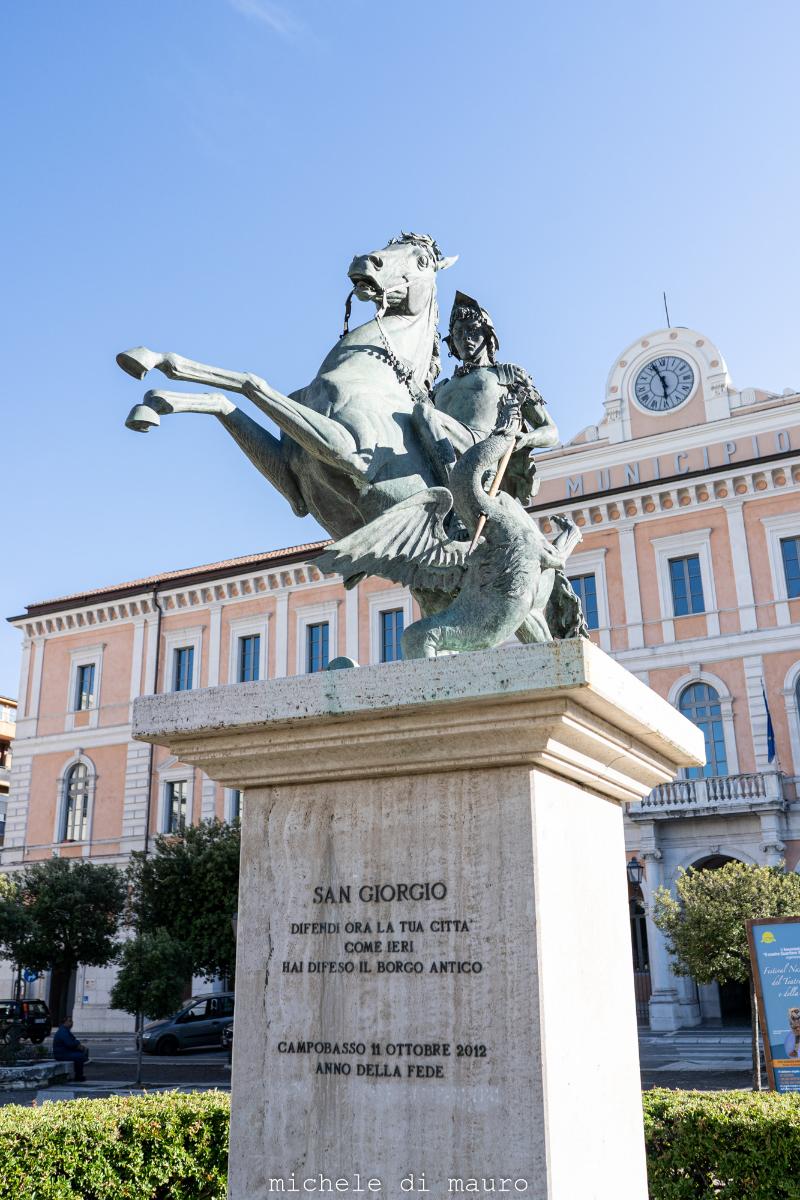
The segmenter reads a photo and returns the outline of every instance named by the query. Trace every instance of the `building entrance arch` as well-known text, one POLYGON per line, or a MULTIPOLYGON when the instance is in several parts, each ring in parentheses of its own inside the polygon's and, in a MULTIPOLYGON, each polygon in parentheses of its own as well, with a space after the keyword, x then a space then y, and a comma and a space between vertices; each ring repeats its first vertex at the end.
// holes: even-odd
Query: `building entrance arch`
MULTIPOLYGON (((749 1025, 751 1021, 750 989, 747 983, 734 982, 722 983, 717 982, 700 988, 701 1006, 704 1011, 718 1003, 719 1019, 722 1024, 732 1026, 749 1025), (712 995, 715 989, 718 996, 712 995)), ((733 862, 743 862, 743 859, 717 852, 702 857, 692 864, 693 868, 699 870, 717 870, 733 862)))
POLYGON ((719 853, 713 853, 699 859, 692 863, 693 869, 712 870, 719 869, 732 862, 743 862, 743 860, 731 855, 719 853))

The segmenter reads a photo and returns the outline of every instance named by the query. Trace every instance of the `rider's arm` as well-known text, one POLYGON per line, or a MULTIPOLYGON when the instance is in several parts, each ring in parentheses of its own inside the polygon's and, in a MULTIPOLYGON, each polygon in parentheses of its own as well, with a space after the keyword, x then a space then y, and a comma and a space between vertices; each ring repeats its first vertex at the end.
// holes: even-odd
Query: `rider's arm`
POLYGON ((559 433, 555 423, 542 402, 523 404, 522 413, 527 425, 534 427, 523 434, 518 444, 529 449, 548 448, 557 445, 559 441, 559 433))
POLYGON ((542 397, 532 380, 526 373, 525 394, 522 403, 522 413, 527 429, 520 444, 529 449, 547 448, 557 445, 559 441, 558 428, 549 413, 542 397))

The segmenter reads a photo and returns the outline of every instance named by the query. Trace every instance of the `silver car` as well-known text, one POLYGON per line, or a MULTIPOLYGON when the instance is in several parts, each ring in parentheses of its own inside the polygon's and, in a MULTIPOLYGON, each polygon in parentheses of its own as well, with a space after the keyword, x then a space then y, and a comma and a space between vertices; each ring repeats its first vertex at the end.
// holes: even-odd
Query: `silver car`
POLYGON ((177 1014, 164 1020, 153 1022, 145 1026, 143 1032, 143 1050, 148 1054, 173 1055, 184 1049, 207 1047, 220 1047, 223 1043, 223 1031, 232 1024, 234 1011, 234 993, 215 993, 205 996, 193 997, 177 1014))

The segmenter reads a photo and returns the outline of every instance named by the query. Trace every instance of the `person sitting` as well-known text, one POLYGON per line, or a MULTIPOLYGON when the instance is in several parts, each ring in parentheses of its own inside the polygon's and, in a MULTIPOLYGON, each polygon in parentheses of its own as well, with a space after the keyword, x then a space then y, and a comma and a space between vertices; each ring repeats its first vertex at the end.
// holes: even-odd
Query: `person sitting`
POLYGON ((84 1065, 89 1059, 89 1049, 72 1034, 73 1017, 68 1016, 63 1019, 53 1037, 53 1056, 56 1061, 72 1061, 74 1070, 74 1082, 81 1082, 85 1081, 84 1065))

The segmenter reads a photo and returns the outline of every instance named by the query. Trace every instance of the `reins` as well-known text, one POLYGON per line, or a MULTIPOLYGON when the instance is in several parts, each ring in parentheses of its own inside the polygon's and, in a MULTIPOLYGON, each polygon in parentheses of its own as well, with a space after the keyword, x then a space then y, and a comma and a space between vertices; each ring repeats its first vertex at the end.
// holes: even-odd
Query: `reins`
MULTIPOLYGON (((383 344, 388 364, 393 370, 399 382, 405 386, 409 392, 414 402, 428 401, 428 393, 413 380, 413 368, 407 365, 396 352, 382 321, 388 306, 386 292, 382 290, 379 294, 379 305, 376 310, 375 320, 379 335, 383 344)), ((356 289, 352 288, 346 299, 343 328, 340 340, 349 332, 349 323, 352 307, 352 300, 356 289)))

